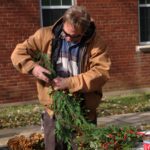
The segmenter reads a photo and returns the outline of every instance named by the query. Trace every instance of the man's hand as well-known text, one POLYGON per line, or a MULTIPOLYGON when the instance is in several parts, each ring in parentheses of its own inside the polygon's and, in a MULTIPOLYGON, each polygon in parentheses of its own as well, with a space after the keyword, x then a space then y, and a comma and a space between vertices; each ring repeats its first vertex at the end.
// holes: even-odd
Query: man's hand
POLYGON ((45 74, 51 74, 51 72, 39 65, 37 65, 33 68, 32 73, 35 77, 46 82, 46 83, 49 83, 50 82, 48 77, 45 74), (46 73, 44 74, 44 73, 46 73))
POLYGON ((53 85, 55 90, 64 90, 68 88, 68 85, 66 81, 66 78, 64 78, 58 77, 53 80, 53 85))

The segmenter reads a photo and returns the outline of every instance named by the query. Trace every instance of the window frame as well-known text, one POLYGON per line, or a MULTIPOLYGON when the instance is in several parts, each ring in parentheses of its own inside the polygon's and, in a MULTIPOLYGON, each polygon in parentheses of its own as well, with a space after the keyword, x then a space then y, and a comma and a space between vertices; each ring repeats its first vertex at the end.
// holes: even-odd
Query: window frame
POLYGON ((150 41, 142 42, 141 41, 141 33, 140 26, 141 28, 140 15, 140 8, 143 7, 149 7, 150 9, 150 4, 140 4, 140 0, 138 0, 138 16, 139 22, 138 20, 139 24, 139 44, 142 45, 150 45, 150 41))
POLYGON ((41 25, 43 28, 43 19, 42 10, 45 9, 67 9, 76 4, 76 0, 71 0, 71 5, 62 5, 62 0, 61 1, 61 5, 56 5, 46 6, 42 6, 42 0, 40 0, 40 16, 41 20, 40 18, 41 25))

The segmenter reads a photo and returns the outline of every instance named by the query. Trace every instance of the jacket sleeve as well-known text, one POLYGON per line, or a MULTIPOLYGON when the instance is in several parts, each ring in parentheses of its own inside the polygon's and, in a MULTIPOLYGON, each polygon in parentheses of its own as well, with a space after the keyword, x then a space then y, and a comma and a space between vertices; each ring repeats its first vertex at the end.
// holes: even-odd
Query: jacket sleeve
POLYGON ((17 44, 17 45, 12 54, 11 57, 12 62, 15 68, 22 73, 28 74, 26 73, 28 73, 33 69, 36 64, 32 59, 31 55, 28 53, 28 49, 29 50, 34 52, 36 50, 40 50, 42 49, 41 42, 41 35, 42 29, 39 29, 39 30, 35 32, 35 34, 31 36, 26 40, 22 43, 17 44))
POLYGON ((88 62, 89 69, 87 69, 87 71, 76 76, 70 77, 66 79, 69 86, 69 91, 71 92, 75 92, 79 91, 84 92, 90 92, 99 91, 109 78, 109 72, 110 66, 111 64, 110 59, 107 52, 106 47, 103 43, 101 46, 101 42, 96 42, 93 47, 90 51, 90 54, 88 62))

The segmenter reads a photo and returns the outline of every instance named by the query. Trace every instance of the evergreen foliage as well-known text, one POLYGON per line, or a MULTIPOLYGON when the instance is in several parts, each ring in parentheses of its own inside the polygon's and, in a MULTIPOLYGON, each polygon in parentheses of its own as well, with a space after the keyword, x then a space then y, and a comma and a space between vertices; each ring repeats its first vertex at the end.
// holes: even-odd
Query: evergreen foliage
MULTIPOLYGON (((136 129, 134 128, 129 127, 121 128, 116 127, 98 128, 96 126, 85 119, 84 114, 81 110, 80 105, 81 101, 82 103, 82 98, 81 98, 70 93, 66 91, 62 91, 58 90, 58 91, 53 90, 53 87, 49 86, 49 95, 53 97, 54 104, 50 108, 54 110, 56 121, 55 131, 57 140, 62 141, 67 144, 68 148, 68 150, 71 150, 71 146, 73 142, 74 143, 78 145, 78 149, 81 150, 90 150, 111 149, 116 149, 122 147, 125 149, 131 148, 139 138, 137 138, 136 129)), ((50 61, 48 56, 45 54, 38 52, 35 61, 39 61, 40 60, 41 65, 51 71, 53 73, 49 76, 50 80, 57 76, 50 61)))

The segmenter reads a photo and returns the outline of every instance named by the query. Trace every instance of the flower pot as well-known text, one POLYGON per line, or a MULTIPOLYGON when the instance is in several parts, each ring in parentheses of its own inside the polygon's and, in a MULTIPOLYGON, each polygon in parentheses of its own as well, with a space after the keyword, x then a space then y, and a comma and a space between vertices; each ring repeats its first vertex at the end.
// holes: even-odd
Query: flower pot
POLYGON ((150 131, 144 131, 146 132, 142 132, 144 133, 143 140, 143 144, 144 150, 150 150, 150 131))
POLYGON ((143 141, 143 144, 144 150, 150 150, 150 141, 143 141))

